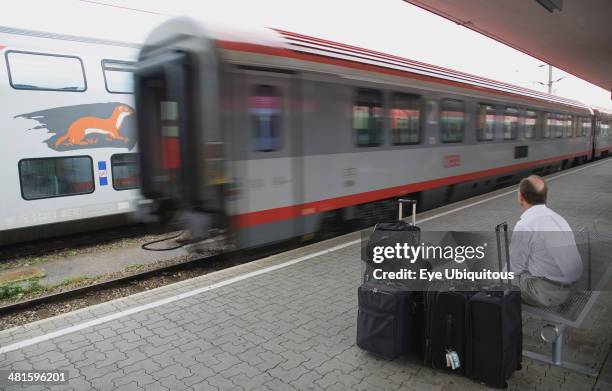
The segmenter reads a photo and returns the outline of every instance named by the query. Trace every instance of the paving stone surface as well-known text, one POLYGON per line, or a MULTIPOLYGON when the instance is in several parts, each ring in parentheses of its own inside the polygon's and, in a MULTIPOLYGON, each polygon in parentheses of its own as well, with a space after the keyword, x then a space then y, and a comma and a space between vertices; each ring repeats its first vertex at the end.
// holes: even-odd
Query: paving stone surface
MULTIPOLYGON (((360 233, 353 233, 208 275, 1 332, 0 343, 1 348, 59 331, 59 335, 0 354, 0 370, 68 370, 70 384, 58 386, 10 386, 3 389, 102 390, 445 390, 484 390, 488 388, 462 377, 424 367, 416 358, 385 360, 373 357, 355 346, 356 290, 360 282, 360 233), (97 319, 106 320, 98 324, 85 324, 97 319), (70 333, 60 332, 72 326, 70 333)), ((601 295, 581 328, 568 330, 565 358, 604 369, 599 380, 527 359, 521 371, 515 373, 509 384, 510 390, 588 390, 609 385, 611 364, 604 364, 612 341, 612 295, 606 292, 601 295)), ((550 181, 550 205, 567 218, 573 227, 591 227, 594 218, 612 226, 612 160, 550 181)), ((500 220, 515 222, 520 213, 512 193, 481 204, 423 222, 422 229, 489 229, 500 220)), ((525 347, 545 353, 550 348, 539 339, 540 320, 526 316, 524 321, 525 347)), ((422 220, 470 203, 464 202, 419 215, 422 220)))

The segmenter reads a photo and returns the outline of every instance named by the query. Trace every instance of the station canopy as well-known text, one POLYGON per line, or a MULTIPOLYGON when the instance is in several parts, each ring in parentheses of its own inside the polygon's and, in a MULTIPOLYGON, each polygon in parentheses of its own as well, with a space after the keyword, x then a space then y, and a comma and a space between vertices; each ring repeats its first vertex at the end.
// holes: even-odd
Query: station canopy
POLYGON ((606 0, 479 0, 404 0, 480 33, 521 51, 611 92, 612 99, 612 0, 606 0))

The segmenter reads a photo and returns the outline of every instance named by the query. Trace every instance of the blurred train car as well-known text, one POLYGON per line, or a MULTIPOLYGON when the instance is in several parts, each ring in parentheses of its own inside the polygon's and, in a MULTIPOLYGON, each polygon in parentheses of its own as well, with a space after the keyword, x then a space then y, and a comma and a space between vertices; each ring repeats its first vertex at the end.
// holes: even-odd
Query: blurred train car
MULTIPOLYGON (((594 134, 594 112, 582 103, 492 80, 370 50, 280 30, 264 30, 243 35, 234 32, 214 31, 192 19, 176 18, 155 29, 143 46, 136 72, 136 92, 144 196, 157 201, 164 214, 173 209, 198 237, 207 226, 231 227, 239 247, 248 248, 328 231, 347 222, 357 227, 394 217, 394 196, 417 197, 422 208, 429 208, 513 184, 530 173, 547 174, 574 166, 594 157, 593 145, 606 149, 594 134)), ((608 129, 601 118, 597 129, 608 129)))
POLYGON ((593 144, 593 158, 597 159, 609 156, 612 151, 612 112, 597 108, 595 108, 593 118, 593 127, 594 131, 593 144))
POLYGON ((126 223, 128 213, 134 210, 134 202, 139 196, 139 184, 133 91, 133 62, 141 46, 135 44, 5 27, 0 27, 0 88, 3 98, 0 113, 4 135, 0 154, 2 186, 0 190, 0 244, 37 239, 52 236, 103 228, 126 223))

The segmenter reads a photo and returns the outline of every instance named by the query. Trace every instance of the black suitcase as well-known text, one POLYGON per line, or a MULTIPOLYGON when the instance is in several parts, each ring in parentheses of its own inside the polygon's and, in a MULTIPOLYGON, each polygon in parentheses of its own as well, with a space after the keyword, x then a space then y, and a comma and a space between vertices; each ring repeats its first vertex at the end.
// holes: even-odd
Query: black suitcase
POLYGON ((420 228, 416 226, 416 201, 407 199, 399 199, 399 214, 398 221, 376 224, 369 238, 366 248, 367 253, 366 258, 366 267, 364 273, 364 282, 372 280, 372 273, 374 269, 380 269, 386 272, 393 272, 402 269, 416 269, 422 265, 419 263, 412 263, 404 260, 386 259, 384 262, 377 264, 372 260, 373 248, 377 246, 395 246, 396 243, 407 243, 411 245, 419 245, 421 238, 420 228), (403 216, 403 203, 412 204, 412 223, 408 223, 402 220, 403 216))
POLYGON ((415 291, 413 298, 413 316, 412 331, 409 336, 410 340, 411 351, 415 353, 420 360, 423 360, 425 353, 426 344, 425 313, 425 291, 415 291))
POLYGON ((442 282, 437 284, 433 284, 425 294, 425 331, 426 341, 424 363, 436 369, 452 370, 448 367, 447 354, 454 351, 458 357, 458 367, 453 370, 459 373, 465 373, 465 362, 469 345, 466 342, 469 325, 466 315, 470 298, 477 292, 468 290, 461 290, 461 286, 454 288, 451 282, 442 282))
MULTIPOLYGON (((496 289, 484 290, 471 297, 469 305, 468 321, 471 327, 469 336, 470 352, 467 363, 467 372, 470 377, 491 387, 506 388, 508 379, 514 371, 521 369, 522 355, 522 332, 521 297, 520 290, 513 290, 509 280, 508 285, 496 287, 496 289)), ((496 232, 500 272, 502 270, 501 229, 502 227, 505 247, 505 253, 508 271, 510 271, 507 226, 506 222, 496 226, 496 232)))
POLYGON ((402 282, 394 281, 374 280, 371 273, 376 267, 386 271, 396 271, 403 267, 416 267, 412 264, 388 259, 379 264, 375 264, 369 256, 373 246, 393 246, 397 243, 408 243, 414 245, 418 244, 420 240, 420 230, 416 225, 416 201, 411 200, 399 199, 399 218, 397 222, 377 224, 369 239, 367 246, 368 255, 364 277, 364 283, 358 290, 357 345, 361 348, 381 357, 394 358, 409 353, 423 354, 424 346, 424 299, 423 292, 415 291, 402 282), (412 224, 402 221, 404 203, 412 203, 412 224))
POLYGON ((405 354, 415 349, 415 329, 420 321, 417 317, 417 307, 414 300, 416 292, 408 291, 398 286, 388 285, 373 281, 365 283, 358 288, 358 301, 357 334, 356 342, 359 347, 376 355, 386 358, 393 359, 405 354))

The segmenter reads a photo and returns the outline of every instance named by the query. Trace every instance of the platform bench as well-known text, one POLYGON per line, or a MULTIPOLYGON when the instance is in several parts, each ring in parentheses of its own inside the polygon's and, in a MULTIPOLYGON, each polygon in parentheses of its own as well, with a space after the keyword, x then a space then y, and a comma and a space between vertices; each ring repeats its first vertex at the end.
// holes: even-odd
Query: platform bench
POLYGON ((552 343, 552 351, 550 356, 534 352, 523 350, 523 356, 591 376, 597 376, 597 369, 581 364, 563 361, 562 354, 564 332, 567 327, 579 328, 590 311, 602 291, 605 290, 612 273, 612 237, 608 235, 581 232, 576 235, 576 241, 584 263, 584 271, 581 279, 577 284, 578 288, 563 305, 552 307, 542 308, 523 304, 523 312, 529 314, 546 322, 541 331, 541 336, 544 341, 552 343))

